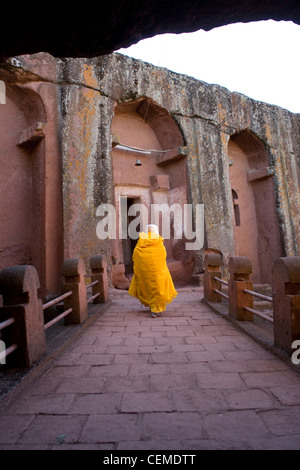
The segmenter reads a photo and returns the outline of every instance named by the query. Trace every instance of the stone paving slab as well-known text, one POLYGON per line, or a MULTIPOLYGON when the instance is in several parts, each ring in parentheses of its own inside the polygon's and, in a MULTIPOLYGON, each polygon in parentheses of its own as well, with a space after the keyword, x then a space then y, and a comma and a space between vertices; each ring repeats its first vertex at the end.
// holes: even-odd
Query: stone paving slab
POLYGON ((111 290, 111 304, 58 355, 13 397, 12 401, 0 411, 0 450, 175 450, 300 449, 300 375, 288 363, 272 353, 201 301, 203 294, 201 288, 180 289, 176 300, 167 307, 167 311, 157 318, 151 318, 148 311, 124 291, 111 290))

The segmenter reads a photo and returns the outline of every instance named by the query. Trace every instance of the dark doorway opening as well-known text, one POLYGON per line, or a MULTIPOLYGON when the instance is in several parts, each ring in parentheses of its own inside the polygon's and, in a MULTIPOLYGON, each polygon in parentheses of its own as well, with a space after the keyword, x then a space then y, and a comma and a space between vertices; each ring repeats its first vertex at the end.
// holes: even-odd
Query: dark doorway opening
MULTIPOLYGON (((127 223, 126 228, 127 238, 123 239, 122 241, 123 257, 125 269, 125 275, 133 273, 133 266, 132 255, 135 247, 137 243, 138 239, 133 239, 128 236, 128 225, 140 214, 134 215, 129 215, 129 209, 133 204, 137 204, 140 202, 139 198, 127 198, 126 212, 127 216, 126 217, 127 223)), ((136 230, 138 232, 140 232, 140 224, 138 224, 136 230)))

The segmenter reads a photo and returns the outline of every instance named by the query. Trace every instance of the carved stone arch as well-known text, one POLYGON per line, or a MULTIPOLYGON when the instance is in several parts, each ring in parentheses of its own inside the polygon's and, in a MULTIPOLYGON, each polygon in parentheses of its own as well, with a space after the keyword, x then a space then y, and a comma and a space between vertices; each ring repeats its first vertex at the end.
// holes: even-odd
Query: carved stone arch
POLYGON ((274 172, 268 151, 264 143, 250 130, 247 129, 231 136, 228 145, 228 154, 232 163, 229 171, 232 190, 238 194, 240 221, 240 225, 234 225, 235 256, 249 256, 253 266, 253 281, 257 283, 271 283, 271 274, 273 262, 282 255, 280 239, 280 228, 276 208, 276 190, 273 176, 274 172))
POLYGON ((45 155, 44 136, 44 127, 47 120, 45 108, 40 96, 33 90, 8 81, 6 88, 6 104, 0 106, 0 165, 1 169, 0 182, 0 217, 2 221, 2 228, 0 234, 0 269, 13 265, 26 264, 33 264, 38 271, 42 285, 44 268, 43 264, 44 234, 44 159, 45 155))
POLYGON ((184 145, 184 140, 178 125, 168 111, 155 102, 153 99, 146 97, 141 97, 136 100, 128 102, 124 102, 116 105, 114 113, 116 117, 132 113, 135 113, 140 116, 141 120, 151 128, 155 134, 159 143, 161 150, 167 150, 184 145))

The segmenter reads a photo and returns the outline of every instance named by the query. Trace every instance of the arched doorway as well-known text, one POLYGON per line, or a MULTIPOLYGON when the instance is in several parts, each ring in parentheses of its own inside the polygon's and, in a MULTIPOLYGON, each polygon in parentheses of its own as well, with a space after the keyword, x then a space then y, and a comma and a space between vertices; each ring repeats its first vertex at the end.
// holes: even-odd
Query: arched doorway
POLYGON ((251 259, 253 273, 252 278, 255 283, 271 283, 271 275, 273 263, 277 257, 281 256, 279 223, 277 217, 275 202, 275 192, 272 166, 267 152, 264 145, 254 134, 247 130, 231 136, 228 145, 228 154, 232 163, 229 170, 232 191, 234 231, 235 256, 247 256, 251 259))
MULTIPOLYGON (((114 193, 117 218, 122 217, 130 224, 130 217, 141 214, 132 212, 124 215, 124 211, 134 207, 134 204, 141 204, 143 213, 143 226, 151 222, 151 210, 159 205, 162 210, 157 221, 160 226, 160 233, 164 236, 168 263, 174 282, 178 284, 186 283, 192 274, 193 266, 186 262, 187 256, 181 240, 174 239, 174 215, 172 211, 167 214, 164 210, 177 203, 181 207, 188 203, 187 188, 187 175, 186 162, 181 132, 173 119, 167 111, 148 98, 141 98, 135 101, 116 105, 111 128, 113 139, 113 148, 112 153, 114 184, 114 193), (165 236, 164 229, 164 223, 168 225, 170 236, 165 236)), ((117 238, 114 248, 114 257, 119 264, 124 264, 126 274, 132 272, 131 256, 136 241, 122 238, 117 226, 117 238)))
POLYGON ((46 113, 41 99, 34 91, 8 84, 6 90, 6 104, 0 106, 0 168, 0 218, 1 222, 0 239, 0 270, 10 265, 30 264, 34 265, 38 271, 42 289, 44 288, 45 272, 44 239, 44 220, 45 216, 43 208, 44 162, 44 145, 43 140, 44 136, 43 127, 46 122, 46 113))

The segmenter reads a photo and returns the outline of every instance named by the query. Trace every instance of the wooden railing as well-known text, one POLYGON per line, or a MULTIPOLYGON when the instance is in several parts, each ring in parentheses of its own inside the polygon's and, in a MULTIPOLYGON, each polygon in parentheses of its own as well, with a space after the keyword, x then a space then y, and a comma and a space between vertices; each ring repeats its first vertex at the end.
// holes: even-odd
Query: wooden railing
POLYGON ((29 367, 43 356, 47 350, 46 337, 46 330, 64 318, 64 325, 81 324, 88 318, 88 306, 91 302, 100 304, 108 301, 109 295, 106 265, 106 259, 101 255, 92 256, 90 261, 91 275, 91 281, 87 286, 85 280, 85 266, 82 258, 66 259, 63 265, 64 282, 61 295, 51 300, 42 303, 38 296, 38 292, 40 285, 39 279, 36 269, 30 265, 11 266, 0 271, 0 293, 3 299, 3 304, 0 308, 0 361, 6 362, 6 358, 10 355, 9 366, 14 367, 29 367), (47 308, 63 304, 64 311, 49 321, 45 321, 47 308), (92 295, 88 299, 87 292, 91 287, 92 295), (7 343, 11 344, 6 348, 7 343))
MULTIPOLYGON (((215 292, 220 295, 226 299, 229 299, 229 296, 220 290, 219 290, 215 288, 214 287, 214 292, 215 292)), ((216 276, 215 275, 214 279, 222 284, 226 285, 227 287, 228 285, 228 281, 226 281, 216 276)))
MULTIPOLYGON (((100 293, 98 292, 87 299, 87 303, 91 303, 92 302, 100 296, 100 293)), ((99 284, 99 280, 96 280, 92 282, 86 285, 87 289, 88 289, 99 284)))
POLYGON ((255 316, 259 317, 273 325, 274 339, 274 344, 287 352, 292 352, 292 342, 300 339, 300 257, 283 257, 276 260, 272 268, 273 292, 272 297, 255 291, 251 280, 252 268, 250 259, 246 257, 230 257, 227 270, 222 265, 222 255, 218 253, 208 253, 205 257, 204 264, 205 268, 204 277, 204 300, 211 304, 222 302, 222 298, 226 300, 229 315, 239 321, 253 321, 255 316), (268 315, 254 307, 254 296, 270 303, 272 314, 268 315), (229 274, 229 281, 222 278, 222 269, 229 274), (222 292, 222 284, 228 288, 228 293, 222 292))
MULTIPOLYGON (((72 295, 72 291, 68 291, 68 292, 42 305, 43 311, 50 307, 58 304, 63 300, 72 295)), ((62 319, 72 312, 74 310, 71 308, 69 308, 48 322, 44 325, 44 329, 46 330, 50 327, 55 324, 62 319)))
MULTIPOLYGON (((249 312, 271 323, 273 323, 273 318, 267 315, 265 315, 261 312, 250 307, 245 306, 244 309, 249 312)), ((248 289, 244 289, 243 292, 247 293, 253 296, 269 302, 273 303, 273 298, 248 289)))

